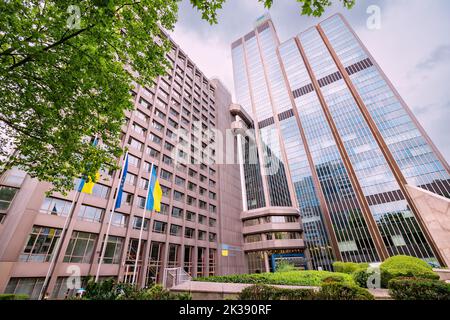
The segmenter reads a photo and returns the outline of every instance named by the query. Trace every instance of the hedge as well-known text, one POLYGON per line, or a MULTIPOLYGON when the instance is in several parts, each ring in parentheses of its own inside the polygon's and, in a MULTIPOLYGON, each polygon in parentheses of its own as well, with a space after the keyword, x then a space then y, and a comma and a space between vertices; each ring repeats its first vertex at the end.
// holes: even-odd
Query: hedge
POLYGON ((260 284, 277 285, 314 286, 320 286, 324 280, 331 277, 335 279, 339 279, 341 283, 354 284, 355 283, 351 275, 343 273, 332 272, 326 271, 306 270, 304 271, 295 271, 271 273, 251 274, 242 274, 217 276, 198 278, 192 280, 197 281, 230 283, 260 284))
POLYGON ((0 294, 0 300, 28 300, 29 298, 30 297, 26 294, 0 294))
POLYGON ((344 262, 339 262, 339 261, 333 263, 333 268, 335 272, 339 272, 344 273, 351 274, 362 269, 366 270, 369 266, 369 264, 368 263, 364 263, 344 262))
POLYGON ((243 289, 238 298, 240 300, 374 300, 374 297, 365 289, 360 288, 355 285, 334 282, 330 282, 322 285, 321 289, 317 292, 311 289, 283 289, 261 284, 257 284, 243 289))
POLYGON ((311 289, 286 289, 278 288, 271 286, 261 284, 257 284, 248 287, 242 290, 238 297, 239 300, 312 300, 316 297, 316 293, 311 289))
POLYGON ((375 300, 374 296, 367 290, 359 287, 356 285, 347 284, 343 283, 336 283, 330 282, 332 283, 327 283, 323 284, 319 293, 317 297, 321 300, 375 300))
POLYGON ((450 284, 437 280, 414 278, 397 278, 389 281, 388 286, 390 296, 397 300, 450 300, 450 284))
POLYGON ((409 256, 404 256, 400 255, 389 258, 382 263, 380 267, 381 275, 381 283, 382 287, 387 288, 388 284, 391 279, 405 277, 411 277, 434 280, 439 280, 439 275, 433 271, 431 266, 421 259, 409 256))

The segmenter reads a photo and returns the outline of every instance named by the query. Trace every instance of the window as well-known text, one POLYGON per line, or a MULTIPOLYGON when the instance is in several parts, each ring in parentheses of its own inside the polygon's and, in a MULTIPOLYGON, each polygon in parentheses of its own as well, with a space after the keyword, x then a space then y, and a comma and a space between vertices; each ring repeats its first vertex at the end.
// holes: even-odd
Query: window
POLYGON ((125 228, 127 224, 127 215, 121 213, 115 212, 112 218, 112 225, 118 227, 123 227, 125 228))
POLYGON ((209 218, 209 226, 211 227, 215 227, 217 224, 217 220, 212 218, 209 218))
POLYGON ((132 127, 133 131, 134 131, 139 134, 145 136, 147 130, 141 126, 136 123, 133 123, 132 127))
POLYGON ((149 180, 146 179, 141 177, 139 181, 139 187, 142 189, 147 190, 148 188, 149 180))
MULTIPOLYGON (((148 153, 151 157, 155 158, 159 158, 160 154, 160 152, 150 147, 147 147, 147 155, 148 153)), ((149 170, 148 171, 149 173, 149 170)))
POLYGON ((163 125, 158 122, 154 120, 152 122, 153 129, 154 128, 159 131, 162 131, 164 127, 163 125))
POLYGON ((169 150, 167 151, 172 151, 174 149, 174 145, 171 144, 167 142, 165 142, 165 149, 169 150))
POLYGON ((175 176, 175 183, 176 185, 184 187, 185 185, 185 179, 181 177, 177 176, 175 176))
MULTIPOLYGON (((139 104, 145 108, 149 109, 151 108, 151 104, 146 100, 142 98, 139 99, 139 104)), ((148 89, 145 93, 149 92, 148 89)))
POLYGON ((215 187, 216 183, 215 181, 210 179, 209 181, 209 185, 212 187, 215 187))
POLYGON ((128 160, 129 164, 135 167, 139 168, 140 164, 140 159, 130 154, 128 154, 128 160))
POLYGON ((121 205, 126 205, 131 206, 132 204, 133 198, 133 194, 127 192, 123 192, 123 194, 121 200, 121 205))
POLYGON ((131 137, 129 137, 128 144, 132 147, 140 151, 144 150, 143 149, 143 143, 142 143, 135 139, 131 137))
POLYGON ((104 209, 102 209, 86 205, 82 205, 78 213, 78 219, 83 221, 94 222, 100 222, 102 218, 104 211, 104 209))
POLYGON ((191 196, 187 196, 187 204, 192 206, 196 206, 196 202, 197 202, 195 198, 191 196))
POLYGON ((197 185, 189 181, 188 184, 188 190, 192 191, 196 191, 197 189, 197 185))
POLYGON ((199 224, 203 224, 206 225, 207 221, 207 217, 203 215, 199 215, 198 218, 198 222, 199 224))
POLYGON ((184 200, 184 194, 178 191, 174 191, 174 198, 175 200, 183 202, 184 200))
POLYGON ((208 233, 204 232, 206 231, 198 230, 198 240, 206 240, 206 234, 208 233))
POLYGON ((182 227, 178 225, 172 224, 170 226, 170 235, 177 236, 181 236, 182 227))
MULTIPOLYGON (((142 217, 137 217, 135 216, 133 220, 133 229, 138 230, 140 230, 142 226, 142 217)), ((143 230, 146 231, 148 230, 148 226, 149 226, 150 219, 146 218, 145 217, 144 222, 143 230)))
POLYGON ((168 120, 169 125, 170 125, 175 128, 178 128, 178 123, 173 120, 170 118, 168 120))
POLYGON ((177 138, 176 134, 171 131, 172 130, 166 129, 166 135, 169 139, 174 140, 176 140, 176 136, 177 138))
POLYGON ((205 188, 201 187, 200 188, 199 192, 201 196, 202 195, 205 195, 207 190, 205 188))
POLYGON ((163 169, 161 169, 160 177, 165 180, 166 180, 170 181, 172 177, 172 173, 169 172, 163 169))
POLYGON ((196 177, 197 176, 197 172, 195 170, 189 169, 188 173, 190 177, 196 177))
POLYGON ((216 212, 216 206, 215 205, 211 205, 210 203, 209 208, 209 212, 215 214, 216 212))
POLYGON ((54 215, 61 216, 65 217, 69 215, 71 208, 71 202, 66 200, 58 199, 50 197, 46 197, 43 202, 40 209, 40 213, 42 213, 54 215))
POLYGON ((153 225, 153 229, 152 231, 156 233, 164 233, 165 235, 167 228, 167 223, 155 220, 153 225))
POLYGON ((171 166, 173 166, 173 162, 172 158, 166 155, 163 155, 163 162, 168 165, 171 166))
POLYGON ((171 215, 176 218, 182 218, 183 214, 183 209, 175 207, 172 208, 172 213, 171 215))
POLYGON ((126 175, 125 182, 130 185, 134 186, 136 185, 137 177, 137 176, 129 172, 126 175))
POLYGON ((207 179, 207 177, 201 174, 200 175, 200 180, 201 182, 205 182, 207 179))
POLYGON ((194 238, 195 236, 195 229, 190 228, 186 227, 185 229, 185 233, 184 234, 185 238, 194 238))
POLYGON ((169 187, 161 185, 162 192, 163 196, 170 197, 171 189, 169 187))
POLYGON ((154 114, 161 119, 162 119, 164 120, 166 116, 164 116, 166 115, 157 109, 156 108, 154 114))
POLYGON ((93 188, 92 195, 98 197, 105 199, 107 199, 109 195, 110 188, 107 186, 96 183, 93 188))
POLYGON ((151 141, 157 144, 161 144, 162 140, 161 138, 157 136, 152 133, 150 133, 149 136, 150 137, 150 141, 151 141))
POLYGON ((61 233, 61 229, 49 228, 50 227, 33 226, 32 230, 29 236, 22 254, 20 256, 19 260, 26 262, 46 262, 50 261, 54 249, 56 245, 59 240, 61 233))
POLYGON ((142 120, 147 123, 149 121, 149 117, 144 113, 138 110, 136 110, 135 113, 136 117, 142 120))
POLYGON ((145 204, 145 198, 140 196, 138 196, 137 199, 137 203, 136 205, 140 208, 144 208, 145 204))
POLYGON ((191 211, 187 211, 186 214, 186 220, 189 221, 195 222, 196 218, 196 213, 195 213, 191 211))
POLYGON ((216 193, 210 191, 209 194, 209 198, 215 200, 216 198, 216 193))
MULTIPOLYGON (((5 175, 4 183, 9 185, 20 186, 21 186, 26 176, 27 175, 25 171, 19 170, 18 168, 14 167, 7 171, 5 175)), ((1 194, 1 189, 0 192, 1 194)), ((1 209, 1 204, 0 207, 1 209)))
POLYGON ((97 235, 92 233, 83 232, 77 231, 73 231, 72 235, 67 248, 64 259, 64 262, 77 263, 91 263, 91 261, 94 250, 95 243, 97 239, 97 235))
POLYGON ((161 209, 160 214, 167 215, 169 212, 169 205, 165 204, 166 203, 161 203, 161 209))
POLYGON ((215 242, 217 239, 217 235, 215 233, 211 233, 210 231, 209 236, 209 241, 211 242, 215 242))
POLYGON ((206 209, 207 207, 207 203, 205 201, 199 200, 199 208, 202 209, 206 209))
POLYGON ((44 277, 40 277, 30 278, 21 277, 19 278, 11 278, 5 290, 5 293, 12 294, 24 294, 28 295, 30 299, 36 300, 40 298, 40 295, 45 279, 44 277))
POLYGON ((109 237, 108 235, 108 241, 106 246, 105 253, 103 261, 104 264, 119 264, 120 262, 121 254, 122 252, 124 239, 120 237, 110 235, 109 237))
POLYGON ((261 234, 253 234, 255 235, 250 235, 244 236, 244 242, 247 243, 259 242, 263 240, 262 239, 261 234))

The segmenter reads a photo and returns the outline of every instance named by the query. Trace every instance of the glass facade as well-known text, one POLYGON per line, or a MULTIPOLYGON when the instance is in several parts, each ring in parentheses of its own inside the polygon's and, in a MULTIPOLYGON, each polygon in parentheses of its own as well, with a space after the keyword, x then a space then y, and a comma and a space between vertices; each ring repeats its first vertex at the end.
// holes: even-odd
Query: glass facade
MULTIPOLYGON (((267 164, 275 159, 281 170, 275 175, 263 175, 271 206, 298 206, 312 267, 329 269, 332 261, 336 259, 358 262, 377 262, 388 256, 401 254, 415 256, 434 263, 438 261, 417 217, 415 206, 406 192, 406 183, 450 198, 450 175, 418 123, 352 30, 340 15, 335 15, 280 45, 271 21, 260 23, 254 30, 232 45, 233 62, 236 84, 243 84, 247 75, 248 83, 236 87, 237 103, 249 90, 254 113, 246 107, 258 130, 263 174, 267 172, 267 164), (297 203, 291 203, 289 191, 293 189, 297 203), (332 230, 327 230, 326 226, 332 226, 332 230)), ((243 226, 251 227, 256 220, 248 219, 243 226)))

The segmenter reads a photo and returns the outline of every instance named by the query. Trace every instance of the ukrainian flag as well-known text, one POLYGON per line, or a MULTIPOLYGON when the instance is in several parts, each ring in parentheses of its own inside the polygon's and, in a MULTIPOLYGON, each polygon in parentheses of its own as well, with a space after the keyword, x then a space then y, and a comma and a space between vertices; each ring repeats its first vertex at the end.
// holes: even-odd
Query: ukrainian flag
POLYGON ((157 178, 156 170, 155 166, 152 166, 152 169, 150 177, 150 181, 148 190, 147 203, 146 210, 152 211, 153 210, 160 212, 161 208, 162 190, 160 186, 159 182, 157 178))
MULTIPOLYGON (((98 172, 96 172, 95 179, 95 181, 92 181, 92 180, 89 176, 86 181, 85 177, 80 180, 79 188, 78 186, 78 192, 84 192, 82 193, 92 194, 93 188, 95 184, 100 178, 100 173, 98 172)), ((95 138, 92 145, 95 147, 98 143, 98 139, 96 138, 95 138)))
POLYGON ((81 192, 89 194, 92 194, 93 188, 94 187, 96 182, 100 179, 100 173, 98 172, 97 171, 94 182, 89 176, 87 180, 87 181, 83 178, 81 179, 78 192, 81 192))

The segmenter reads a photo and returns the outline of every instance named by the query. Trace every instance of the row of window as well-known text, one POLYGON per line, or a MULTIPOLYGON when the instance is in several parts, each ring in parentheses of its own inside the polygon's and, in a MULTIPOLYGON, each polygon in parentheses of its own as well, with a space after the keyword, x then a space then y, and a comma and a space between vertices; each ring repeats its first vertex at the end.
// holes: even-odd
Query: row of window
MULTIPOLYGON (((33 226, 22 253, 18 259, 23 262, 49 262, 61 237, 61 229, 39 226, 33 226)), ((98 238, 98 234, 78 231, 73 231, 67 248, 64 257, 64 262, 73 263, 91 263, 96 243, 98 238)), ((119 264, 123 248, 124 238, 109 235, 106 247, 103 263, 108 264, 119 264)), ((217 242, 217 235, 214 233, 198 230, 197 235, 197 240, 207 240, 207 233, 209 242, 217 242)), ((154 221, 153 231, 159 233, 167 233, 167 224, 159 221, 154 221)), ((177 236, 182 236, 182 226, 170 224, 170 235, 177 236)), ((184 236, 187 238, 195 238, 195 229, 185 227, 184 236)))
MULTIPOLYGON (((42 213, 66 217, 69 215, 71 208, 71 202, 69 201, 50 197, 46 197, 41 205, 40 212, 42 213)), ((101 222, 105 211, 104 209, 82 204, 77 216, 79 220, 91 222, 101 222)), ((188 210, 184 216, 184 210, 174 206, 172 209, 171 215, 176 218, 184 218, 188 221, 196 222, 197 213, 188 210)), ((121 227, 126 227, 128 224, 128 219, 129 215, 117 212, 115 212, 113 216, 112 223, 114 226, 121 227)), ((198 218, 197 223, 205 225, 208 223, 208 226, 215 227, 217 223, 216 219, 210 217, 208 221, 205 215, 198 214, 198 218)), ((165 204, 162 204, 161 209, 161 214, 168 214, 169 205, 165 204)), ((140 229, 141 221, 137 222, 136 221, 133 223, 134 227, 138 223, 140 229)), ((129 194, 125 194, 124 199, 126 200, 129 194)), ((137 219, 142 220, 138 216, 133 218, 137 219)), ((141 203, 141 207, 144 208, 144 203, 141 203)))

